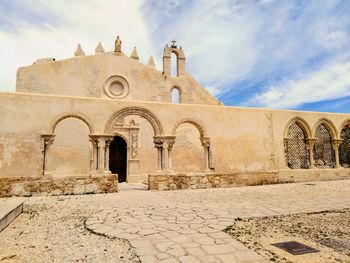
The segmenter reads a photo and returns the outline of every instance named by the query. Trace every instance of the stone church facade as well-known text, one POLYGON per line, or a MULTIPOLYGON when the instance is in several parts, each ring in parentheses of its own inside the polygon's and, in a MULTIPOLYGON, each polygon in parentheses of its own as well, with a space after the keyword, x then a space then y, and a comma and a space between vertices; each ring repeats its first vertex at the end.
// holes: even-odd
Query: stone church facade
POLYGON ((136 48, 129 57, 121 50, 121 40, 117 37, 114 52, 105 52, 101 44, 97 46, 94 55, 86 55, 79 44, 74 57, 58 61, 51 58, 38 60, 32 65, 19 68, 17 74, 16 93, 0 92, 0 196, 24 196, 40 194, 73 194, 111 192, 117 191, 118 182, 143 182, 148 184, 149 189, 156 190, 221 187, 350 178, 350 115, 327 113, 233 107, 225 106, 211 95, 185 71, 186 58, 183 50, 174 42, 163 50, 163 71, 156 70, 152 56, 147 64, 140 63, 136 48), (171 63, 172 53, 176 56, 176 74, 172 75, 171 63))

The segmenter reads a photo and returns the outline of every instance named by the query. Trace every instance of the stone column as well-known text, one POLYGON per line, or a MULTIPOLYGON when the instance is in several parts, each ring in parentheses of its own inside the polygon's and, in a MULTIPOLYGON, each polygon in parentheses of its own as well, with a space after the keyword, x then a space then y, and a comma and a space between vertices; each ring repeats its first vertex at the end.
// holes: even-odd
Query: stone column
POLYGON ((173 136, 169 137, 171 136, 167 137, 167 141, 166 141, 168 153, 167 158, 168 156, 167 169, 168 167, 168 172, 172 173, 173 172, 172 168, 172 164, 171 153, 173 146, 175 142, 175 136, 173 136))
POLYGON ((98 140, 98 163, 97 170, 99 173, 103 173, 104 172, 105 160, 104 162, 105 156, 105 138, 103 137, 99 137, 98 140))
POLYGON ((313 152, 314 146, 316 142, 317 139, 307 139, 307 142, 309 146, 309 151, 310 163, 310 167, 308 168, 312 169, 315 168, 314 157, 313 152))
POLYGON ((158 137, 154 137, 154 144, 156 149, 157 147, 157 173, 161 173, 163 170, 163 141, 162 139, 158 137))
MULTIPOLYGON (((284 138, 284 150, 285 162, 286 168, 289 168, 288 163, 288 156, 289 158, 288 153, 288 143, 289 139, 288 138, 284 138)), ((310 156, 310 151, 309 154, 310 156)))
POLYGON ((110 144, 113 139, 113 137, 106 137, 105 140, 105 144, 104 149, 105 147, 104 156, 104 172, 107 173, 111 173, 109 169, 109 148, 110 144))
POLYGON ((90 141, 92 145, 92 156, 90 164, 90 171, 95 174, 98 168, 98 160, 97 155, 98 155, 97 151, 98 147, 98 141, 96 137, 92 135, 90 135, 90 141))
POLYGON ((168 168, 169 161, 168 158, 168 153, 169 153, 168 149, 168 145, 166 142, 163 144, 162 155, 162 170, 163 172, 167 172, 168 168))
POLYGON ((204 172, 211 172, 209 164, 209 160, 210 144, 210 138, 208 137, 202 137, 200 138, 204 151, 204 172))
POLYGON ((41 137, 42 138, 44 143, 43 146, 43 160, 42 171, 42 175, 46 175, 47 173, 47 159, 49 152, 49 148, 52 143, 53 143, 55 135, 53 134, 42 134, 41 137))
POLYGON ((340 169, 338 168, 342 168, 341 167, 339 160, 339 147, 343 140, 341 139, 335 139, 333 140, 332 141, 332 146, 335 152, 335 162, 336 160, 335 168, 340 169))

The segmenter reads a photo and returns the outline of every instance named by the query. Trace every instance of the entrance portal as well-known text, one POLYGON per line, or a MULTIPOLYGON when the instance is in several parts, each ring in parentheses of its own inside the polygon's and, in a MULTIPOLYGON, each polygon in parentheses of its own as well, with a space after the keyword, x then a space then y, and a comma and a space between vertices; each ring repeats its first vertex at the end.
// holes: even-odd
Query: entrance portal
POLYGON ((117 136, 116 135, 110 145, 109 154, 109 167, 110 171, 114 174, 118 174, 118 181, 121 182, 126 182, 127 170, 127 146, 126 141, 121 137, 117 136))

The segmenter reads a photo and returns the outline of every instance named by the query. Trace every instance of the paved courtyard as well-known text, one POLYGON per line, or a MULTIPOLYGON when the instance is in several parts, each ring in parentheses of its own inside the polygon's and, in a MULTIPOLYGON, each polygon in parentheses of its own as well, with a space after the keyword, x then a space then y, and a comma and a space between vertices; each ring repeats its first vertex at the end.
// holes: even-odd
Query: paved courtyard
POLYGON ((275 185, 257 186, 223 189, 190 190, 162 192, 146 191, 142 185, 121 185, 120 190, 117 194, 27 198, 25 209, 33 214, 32 218, 28 217, 28 212, 22 215, 9 227, 0 233, 0 262, 19 262, 24 261, 43 262, 47 259, 69 262, 139 262, 209 262, 262 262, 266 260, 222 231, 233 223, 235 218, 256 217, 341 209, 350 207, 350 180, 275 185), (45 236, 45 245, 51 247, 48 252, 43 245, 42 236, 45 236), (78 247, 83 244, 84 248, 78 247), (23 245, 27 242, 28 246, 23 245))

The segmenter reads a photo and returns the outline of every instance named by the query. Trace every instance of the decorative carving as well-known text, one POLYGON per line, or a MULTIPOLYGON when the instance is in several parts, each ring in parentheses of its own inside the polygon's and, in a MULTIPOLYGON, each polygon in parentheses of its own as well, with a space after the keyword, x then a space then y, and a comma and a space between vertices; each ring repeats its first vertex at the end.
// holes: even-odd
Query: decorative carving
POLYGON ((200 137, 201 142, 203 147, 209 148, 210 146, 210 138, 208 137, 200 137))
POLYGON ((307 144, 308 142, 310 148, 311 150, 314 146, 317 140, 316 138, 309 138, 311 139, 307 139, 307 144))
POLYGON ((55 135, 53 134, 42 134, 41 137, 44 141, 44 143, 46 146, 47 147, 51 145, 52 143, 53 145, 55 135))
POLYGON ((130 130, 130 152, 132 159, 136 159, 137 158, 138 150, 138 129, 134 129, 130 130))
POLYGON ((155 148, 161 148, 163 147, 164 139, 160 137, 154 137, 154 140, 155 148))
POLYGON ((127 116, 134 115, 136 115, 144 118, 149 121, 153 128, 154 132, 156 136, 163 134, 163 129, 161 124, 157 117, 147 109, 136 107, 128 107, 130 108, 125 108, 119 111, 112 116, 108 122, 105 129, 106 132, 113 132, 113 126, 121 120, 127 116))
POLYGON ((167 143, 167 147, 170 152, 175 142, 175 136, 173 137, 168 137, 166 143, 167 143))
POLYGON ((138 128, 139 124, 138 125, 134 119, 132 119, 132 121, 131 119, 129 123, 130 127, 134 127, 137 126, 138 128))
POLYGON ((157 147, 157 170, 158 172, 162 172, 163 166, 163 147, 164 139, 161 137, 155 136, 154 139, 154 144, 156 149, 157 147))
POLYGON ((122 42, 120 38, 119 37, 118 35, 117 38, 115 41, 115 48, 114 52, 117 53, 119 53, 120 55, 121 51, 121 46, 122 42))
POLYGON ((120 99, 125 98, 129 93, 129 84, 127 80, 123 77, 118 75, 115 75, 108 78, 104 85, 104 90, 107 96, 111 97, 109 98, 120 99))
POLYGON ((92 144, 93 146, 97 147, 98 140, 96 136, 94 135, 89 135, 89 140, 92 144))
POLYGON ((332 142, 332 146, 334 150, 338 149, 340 144, 341 144, 343 140, 341 139, 333 139, 332 142))

